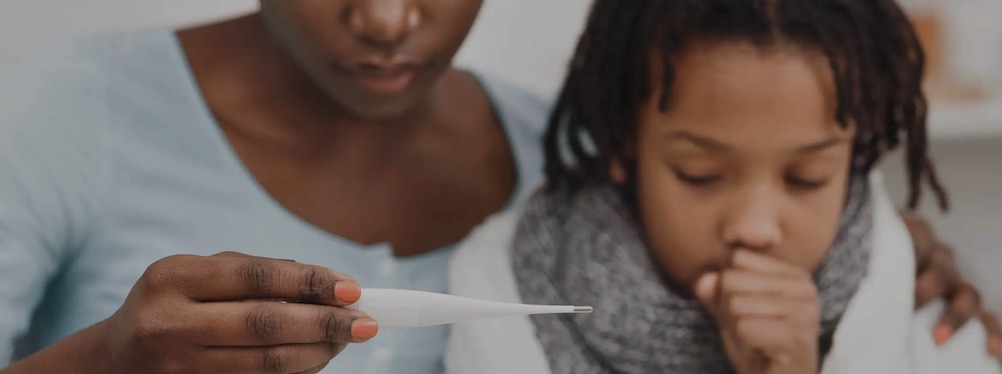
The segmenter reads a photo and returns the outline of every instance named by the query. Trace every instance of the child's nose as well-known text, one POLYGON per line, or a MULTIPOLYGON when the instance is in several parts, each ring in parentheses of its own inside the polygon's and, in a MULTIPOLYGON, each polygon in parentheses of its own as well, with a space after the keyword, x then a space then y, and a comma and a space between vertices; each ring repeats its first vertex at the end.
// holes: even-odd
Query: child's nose
POLYGON ((772 199, 766 194, 750 194, 750 195, 735 206, 724 225, 722 235, 723 239, 730 248, 736 249, 740 248, 762 252, 768 251, 782 242, 782 232, 778 209, 772 199))

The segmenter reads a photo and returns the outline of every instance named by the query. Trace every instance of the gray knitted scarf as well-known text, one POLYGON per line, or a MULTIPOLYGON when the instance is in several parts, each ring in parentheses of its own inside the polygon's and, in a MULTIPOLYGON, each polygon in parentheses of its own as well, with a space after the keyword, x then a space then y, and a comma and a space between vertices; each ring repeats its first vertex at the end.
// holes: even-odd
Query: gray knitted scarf
MULTIPOLYGON (((614 186, 584 188, 573 193, 566 191, 541 191, 531 198, 518 224, 512 247, 512 265, 523 301, 528 303, 593 305, 595 309, 593 314, 534 317, 533 323, 554 374, 667 373, 732 373, 713 320, 696 300, 681 295, 666 284, 646 248, 633 214, 622 195, 614 186)), ((836 325, 866 272, 868 266, 872 219, 868 187, 865 176, 853 176, 836 240, 813 277, 818 288, 822 320, 821 345, 824 352, 836 325)))

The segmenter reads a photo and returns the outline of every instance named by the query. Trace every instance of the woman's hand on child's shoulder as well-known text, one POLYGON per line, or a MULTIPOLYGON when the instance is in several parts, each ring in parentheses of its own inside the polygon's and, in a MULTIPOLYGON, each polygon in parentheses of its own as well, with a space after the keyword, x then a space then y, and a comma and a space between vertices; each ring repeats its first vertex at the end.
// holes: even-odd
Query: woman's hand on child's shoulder
POLYGON ((710 312, 718 324, 728 358, 738 374, 766 373, 771 374, 816 372, 818 367, 818 334, 820 327, 820 313, 818 307, 818 293, 810 274, 805 270, 765 255, 743 250, 735 252, 731 267, 720 272, 708 274, 698 281, 695 291, 697 296, 710 312))
POLYGON ((913 214, 902 214, 903 220, 912 238, 918 266, 916 286, 916 309, 921 309, 930 302, 941 298, 945 299, 947 307, 933 333, 937 343, 942 345, 949 340, 955 331, 972 318, 980 318, 988 334, 987 348, 990 354, 996 357, 1002 357, 1002 330, 995 315, 984 307, 978 290, 963 278, 957 268, 953 252, 949 246, 939 241, 927 221, 913 214))

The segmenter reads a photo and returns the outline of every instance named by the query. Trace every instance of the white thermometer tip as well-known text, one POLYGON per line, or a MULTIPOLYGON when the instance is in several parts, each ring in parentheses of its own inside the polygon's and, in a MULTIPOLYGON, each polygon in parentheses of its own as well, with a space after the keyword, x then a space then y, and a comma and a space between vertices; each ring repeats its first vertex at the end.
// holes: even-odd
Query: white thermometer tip
POLYGON ((593 307, 589 306, 574 306, 573 309, 574 313, 580 313, 584 314, 593 312, 593 307))

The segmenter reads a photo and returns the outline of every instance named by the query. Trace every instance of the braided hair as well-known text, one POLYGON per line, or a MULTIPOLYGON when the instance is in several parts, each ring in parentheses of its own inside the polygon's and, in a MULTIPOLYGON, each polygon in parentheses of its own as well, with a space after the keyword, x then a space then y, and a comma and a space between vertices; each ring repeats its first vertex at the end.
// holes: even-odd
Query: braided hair
POLYGON ((675 76, 672 59, 693 42, 744 41, 763 48, 787 42, 824 53, 834 74, 837 101, 836 119, 842 127, 854 124, 857 130, 853 145, 853 164, 868 173, 885 153, 905 143, 909 185, 908 207, 914 210, 919 204, 924 182, 931 187, 942 210, 948 209, 948 200, 929 156, 926 124, 927 101, 922 89, 924 53, 912 24, 902 9, 892 0, 596 0, 569 67, 569 71, 550 118, 544 141, 547 177, 551 185, 573 186, 610 180, 609 164, 615 160, 630 165, 629 145, 635 141, 640 106, 651 94, 651 53, 659 52, 663 76, 659 109, 665 112, 675 76))

